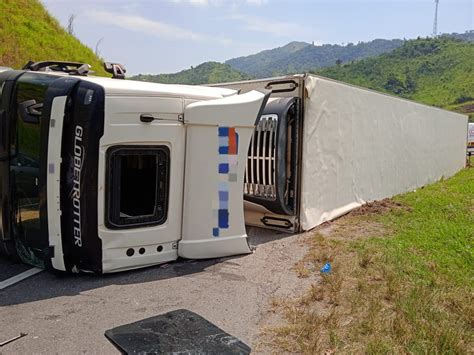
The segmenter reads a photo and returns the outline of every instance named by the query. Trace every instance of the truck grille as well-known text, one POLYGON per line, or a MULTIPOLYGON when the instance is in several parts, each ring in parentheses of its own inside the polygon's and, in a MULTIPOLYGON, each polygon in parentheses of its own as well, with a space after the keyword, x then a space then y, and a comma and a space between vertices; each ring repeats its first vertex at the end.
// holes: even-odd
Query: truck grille
POLYGON ((276 198, 276 156, 278 117, 275 113, 268 115, 262 115, 256 127, 250 143, 248 155, 247 164, 244 180, 244 194, 256 197, 275 200, 276 198))

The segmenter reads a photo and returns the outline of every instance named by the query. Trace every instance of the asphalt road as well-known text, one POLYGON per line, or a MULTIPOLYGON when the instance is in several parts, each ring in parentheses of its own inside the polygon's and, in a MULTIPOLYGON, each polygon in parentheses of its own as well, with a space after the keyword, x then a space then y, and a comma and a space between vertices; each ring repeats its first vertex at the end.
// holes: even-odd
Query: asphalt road
POLYGON ((23 272, 31 268, 30 266, 21 263, 11 262, 10 260, 6 260, 0 257, 0 282, 10 278, 23 272))
MULTIPOLYGON (((291 268, 304 255, 305 249, 302 240, 306 236, 279 234, 258 230, 249 231, 251 244, 256 245, 254 254, 230 258, 195 261, 182 260, 168 264, 140 270, 102 276, 84 275, 67 275, 59 276, 46 271, 31 277, 0 292, 0 343, 23 332, 29 335, 0 348, 0 354, 59 353, 86 353, 117 354, 117 350, 104 336, 104 332, 108 329, 174 310, 183 308, 195 312, 246 343, 258 352, 266 352, 257 346, 261 329, 274 321, 269 311, 270 300, 274 297, 290 297, 301 291, 310 280, 299 280, 291 268)), ((8 262, 1 261, 0 271, 10 272, 8 262)), ((9 265, 12 269, 25 271, 23 265, 9 265)))

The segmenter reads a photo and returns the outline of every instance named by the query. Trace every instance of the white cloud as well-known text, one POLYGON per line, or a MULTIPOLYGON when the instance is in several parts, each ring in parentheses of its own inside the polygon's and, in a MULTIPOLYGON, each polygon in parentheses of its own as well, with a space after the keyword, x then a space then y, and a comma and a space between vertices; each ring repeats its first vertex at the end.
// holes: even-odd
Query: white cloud
POLYGON ((233 14, 226 18, 229 20, 233 20, 242 23, 241 29, 270 34, 282 37, 287 37, 300 38, 309 34, 309 28, 295 23, 285 22, 275 20, 251 15, 237 14, 233 14))
POLYGON ((144 33, 144 34, 159 37, 165 39, 171 39, 186 40, 199 41, 207 39, 206 36, 177 26, 154 20, 150 20, 140 16, 132 15, 124 15, 120 13, 115 13, 106 11, 94 10, 88 13, 88 16, 102 24, 109 24, 132 31, 144 33))
POLYGON ((267 3, 269 1, 267 0, 246 0, 244 1, 248 4, 260 6, 267 3))
POLYGON ((152 36, 167 40, 184 40, 198 42, 208 42, 218 44, 224 46, 252 46, 255 44, 236 41, 230 38, 217 35, 210 35, 196 32, 174 25, 150 19, 137 15, 125 15, 120 13, 98 10, 93 10, 89 9, 85 15, 100 24, 107 24, 128 30, 141 33, 148 36, 152 36))
POLYGON ((196 6, 209 6, 207 5, 221 6, 226 5, 235 6, 244 4, 260 6, 266 4, 269 0, 171 0, 172 2, 177 3, 188 4, 196 6))
POLYGON ((205 6, 209 4, 209 0, 171 0, 172 2, 177 3, 188 3, 192 5, 203 6, 205 6))

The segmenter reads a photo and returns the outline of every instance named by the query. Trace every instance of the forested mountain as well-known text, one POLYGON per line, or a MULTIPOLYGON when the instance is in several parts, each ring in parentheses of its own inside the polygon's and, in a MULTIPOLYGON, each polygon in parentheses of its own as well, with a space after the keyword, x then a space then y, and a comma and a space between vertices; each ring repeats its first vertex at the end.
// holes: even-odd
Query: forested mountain
POLYGON ((265 51, 249 56, 231 59, 225 62, 235 69, 248 74, 259 78, 294 73, 301 73, 312 69, 325 67, 333 65, 337 62, 345 63, 385 53, 399 47, 403 44, 403 40, 397 39, 391 40, 378 39, 368 42, 360 42, 357 44, 350 43, 346 45, 338 45, 326 44, 317 46, 302 42, 292 42, 284 46, 270 50, 265 51))
POLYGON ((16 69, 20 68, 30 60, 36 61, 53 60, 75 61, 90 64, 97 75, 107 75, 103 68, 101 59, 97 57, 91 49, 84 45, 75 37, 63 29, 55 18, 50 15, 38 0, 0 0, 0 66, 8 66, 16 69))
POLYGON ((451 37, 443 36, 436 39, 418 39, 405 42, 403 46, 389 53, 350 64, 344 64, 314 71, 316 74, 400 96, 424 103, 454 110, 474 116, 474 43, 454 39, 451 37))
POLYGON ((229 65, 215 62, 205 62, 195 67, 172 74, 162 74, 152 75, 140 74, 129 79, 144 81, 174 84, 194 84, 192 85, 202 84, 224 82, 236 81, 250 79, 250 76, 239 72, 230 67, 229 65))

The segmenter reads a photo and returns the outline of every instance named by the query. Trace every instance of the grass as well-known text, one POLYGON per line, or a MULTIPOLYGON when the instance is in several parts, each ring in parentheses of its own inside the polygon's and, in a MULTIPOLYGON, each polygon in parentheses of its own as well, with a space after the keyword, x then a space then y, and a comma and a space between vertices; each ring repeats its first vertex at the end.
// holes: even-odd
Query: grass
POLYGON ((274 311, 283 317, 284 325, 266 329, 264 340, 275 352, 320 353, 431 353, 462 354, 472 352, 474 348, 474 259, 474 169, 464 169, 454 177, 381 203, 373 203, 334 222, 328 227, 322 228, 310 237, 310 253, 294 268, 300 277, 313 277, 317 279, 310 289, 295 300, 273 300, 274 311), (327 261, 332 261, 332 273, 320 276, 319 269, 327 261))
POLYGON ((92 50, 83 44, 76 38, 68 33, 60 25, 47 11, 38 0, 0 0, 0 66, 6 66, 19 69, 30 60, 36 61, 53 60, 76 61, 90 64, 97 75, 108 75, 102 67, 102 60, 96 56, 92 50))

